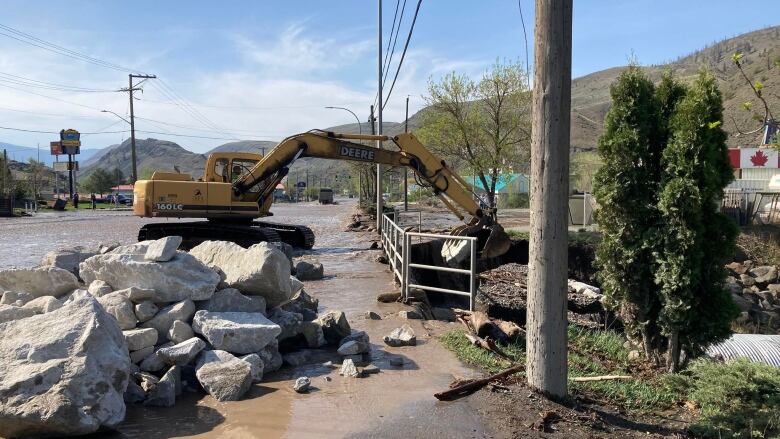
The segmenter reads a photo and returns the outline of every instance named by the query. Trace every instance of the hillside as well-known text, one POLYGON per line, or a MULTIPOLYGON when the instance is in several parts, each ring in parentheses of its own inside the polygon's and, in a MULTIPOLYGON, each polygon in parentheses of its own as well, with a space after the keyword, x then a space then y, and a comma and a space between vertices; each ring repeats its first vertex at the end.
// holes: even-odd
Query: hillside
MULTIPOLYGON (((40 161, 51 167, 55 157, 50 155, 49 144, 45 145, 41 144, 40 151, 35 147, 28 147, 0 142, 0 155, 2 154, 2 150, 5 149, 9 151, 9 158, 19 162, 27 162, 31 159, 37 159, 40 155, 40 161)), ((82 148, 81 153, 76 160, 85 161, 99 154, 102 150, 97 148, 82 148)), ((59 159, 63 160, 63 156, 59 159)))
MULTIPOLYGON (((206 155, 194 153, 173 142, 149 138, 147 139, 136 139, 137 168, 139 176, 154 170, 173 170, 175 165, 183 172, 192 173, 194 178, 198 178, 202 175, 206 159, 206 155)), ((80 180, 87 177, 98 167, 108 170, 118 167, 127 177, 132 174, 131 148, 129 139, 121 144, 111 148, 100 158, 82 166, 79 175, 80 180)))
MULTIPOLYGON (((762 81, 767 89, 776 91, 769 95, 770 104, 780 105, 780 75, 775 67, 770 71, 773 61, 780 58, 780 25, 744 34, 709 45, 705 48, 662 65, 643 67, 651 78, 658 81, 665 70, 671 69, 679 79, 690 80, 703 65, 708 68, 717 76, 720 89, 723 94, 725 115, 724 126, 729 133, 729 146, 736 146, 756 142, 758 137, 735 137, 737 130, 732 117, 745 131, 756 126, 750 119, 750 114, 741 108, 742 103, 752 98, 752 92, 731 60, 731 55, 738 51, 743 52, 745 69, 751 77, 762 81)), ((622 66, 600 71, 575 79, 572 84, 572 122, 571 141, 573 150, 590 150, 595 148, 602 129, 603 120, 610 106, 609 87, 626 67, 622 66)), ((638 54, 640 62, 642 54, 638 54)))

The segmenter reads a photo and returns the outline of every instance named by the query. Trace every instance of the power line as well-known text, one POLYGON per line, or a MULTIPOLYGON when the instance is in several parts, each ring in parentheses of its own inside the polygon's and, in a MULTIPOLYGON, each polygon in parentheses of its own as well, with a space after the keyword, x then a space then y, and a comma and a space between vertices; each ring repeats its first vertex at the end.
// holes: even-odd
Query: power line
POLYGON ((30 94, 35 95, 49 99, 81 107, 86 108, 97 111, 101 111, 100 109, 86 105, 81 104, 54 97, 34 92, 5 84, 0 84, 0 87, 4 87, 30 94))
MULTIPOLYGON (((323 105, 300 105, 280 106, 264 107, 246 106, 212 105, 190 102, 190 106, 197 107, 220 109, 251 110, 264 111, 273 111, 285 109, 305 109, 314 108, 321 109, 323 105)), ((177 102, 159 100, 144 98, 144 102, 169 105, 177 105, 177 102)), ((359 105, 363 102, 348 102, 344 103, 336 103, 341 106, 359 105)))
POLYGON ((524 40, 525 46, 526 69, 526 73, 527 87, 530 91, 530 66, 529 59, 528 42, 526 28, 524 21, 522 6, 522 0, 518 0, 518 6, 520 14, 524 40))
MULTIPOLYGON (((388 44, 385 53, 385 58, 383 62, 383 69, 384 73, 382 81, 383 88, 384 87, 395 50, 396 44, 403 18, 406 4, 406 0, 404 0, 400 17, 396 28, 396 18, 399 4, 399 0, 397 0, 396 5, 393 22, 390 35, 388 39, 388 44), (390 49, 391 45, 392 41, 392 50, 390 49)), ((375 105, 379 96, 379 90, 375 95, 373 106, 375 105)))
MULTIPOLYGON (((176 124, 137 116, 134 118, 141 120, 147 121, 170 126, 198 131, 222 133, 214 130, 205 129, 192 126, 176 124)), ((230 131, 250 133, 253 134, 260 134, 257 132, 252 130, 236 129, 231 128, 230 131)), ((264 133, 264 135, 269 135, 286 136, 286 134, 273 133, 264 133)))
POLYGON ((384 109, 391 95, 395 85, 401 69, 411 39, 422 1, 423 0, 418 0, 414 16, 410 28, 398 66, 394 78, 387 96, 384 100, 382 107, 384 109))
POLYGON ((84 87, 60 84, 36 80, 4 72, 0 72, 0 80, 27 86, 57 90, 80 92, 115 92, 118 90, 88 88, 84 87))
POLYGON ((132 69, 113 63, 89 56, 84 54, 47 41, 18 30, 6 25, 0 24, 0 29, 6 32, 0 31, 0 34, 7 37, 57 54, 86 62, 106 68, 132 73, 138 73, 138 70, 132 69))
MULTIPOLYGON (((23 132, 35 133, 50 134, 61 134, 57 131, 31 130, 11 127, 0 126, 0 129, 7 130, 23 132)), ((121 131, 109 131, 87 132, 80 132, 81 135, 110 134, 117 133, 124 133, 130 130, 123 130, 121 131)))

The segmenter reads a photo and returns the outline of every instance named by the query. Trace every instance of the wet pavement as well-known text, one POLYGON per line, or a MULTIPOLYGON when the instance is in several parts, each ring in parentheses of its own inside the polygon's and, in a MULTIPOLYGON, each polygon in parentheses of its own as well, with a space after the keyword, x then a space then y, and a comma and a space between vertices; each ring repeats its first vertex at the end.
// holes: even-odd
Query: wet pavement
MULTIPOLYGON (((408 308, 400 304, 382 304, 375 301, 376 294, 395 290, 388 268, 374 261, 379 252, 367 250, 376 235, 365 232, 344 232, 345 226, 354 208, 354 200, 341 200, 341 204, 322 206, 312 203, 274 205, 272 221, 310 225, 318 238, 315 248, 302 256, 318 259, 325 267, 326 279, 304 283, 306 291, 319 300, 321 312, 330 309, 345 311, 352 328, 365 330, 371 338, 373 363, 381 369, 381 373, 358 379, 339 376, 338 371, 320 365, 326 360, 341 361, 333 350, 314 350, 314 363, 296 368, 287 367, 266 376, 242 401, 221 403, 208 396, 185 393, 172 408, 128 407, 127 418, 115 432, 100 434, 94 438, 141 438, 148 439, 182 437, 210 438, 343 437, 425 437, 468 438, 489 436, 476 410, 467 399, 451 402, 439 402, 432 395, 447 388, 453 378, 470 377, 474 372, 464 366, 434 339, 456 326, 438 321, 409 321, 418 336, 418 347, 389 348, 382 343, 382 337, 405 322, 397 318, 397 311, 408 308), (298 395, 291 389, 295 378, 305 375, 312 378, 312 392, 298 395), (377 312, 383 320, 366 320, 363 316, 369 310, 377 312), (395 356, 404 357, 404 365, 396 368, 388 361, 395 356)), ((0 221, 0 267, 13 265, 32 266, 51 248, 77 244, 92 246, 101 241, 134 242, 138 228, 147 220, 132 217, 129 212, 80 213, 64 217, 39 217, 0 221)))

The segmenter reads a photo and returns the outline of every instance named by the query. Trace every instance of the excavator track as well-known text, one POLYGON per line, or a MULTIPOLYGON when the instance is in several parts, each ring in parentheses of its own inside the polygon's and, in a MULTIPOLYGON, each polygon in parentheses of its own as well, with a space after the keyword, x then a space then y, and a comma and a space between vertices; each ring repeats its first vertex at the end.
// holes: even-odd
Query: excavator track
MULTIPOLYGON (((138 237, 139 241, 158 239, 168 236, 182 236, 183 240, 181 247, 187 249, 191 248, 207 240, 217 240, 234 242, 243 247, 248 247, 260 242, 285 242, 295 247, 299 241, 307 242, 304 238, 295 236, 294 231, 303 226, 283 226, 291 229, 284 233, 280 233, 274 228, 264 226, 255 222, 250 225, 230 224, 225 224, 204 221, 200 222, 183 222, 153 223, 144 225, 139 231, 138 237)), ((311 242, 314 239, 312 232, 311 242)), ((311 233, 310 229, 303 227, 307 230, 311 233)))
POLYGON ((282 241, 299 248, 310 249, 314 246, 315 240, 315 234, 310 228, 300 225, 289 225, 258 221, 254 221, 254 223, 264 228, 271 229, 275 231, 280 236, 282 241))

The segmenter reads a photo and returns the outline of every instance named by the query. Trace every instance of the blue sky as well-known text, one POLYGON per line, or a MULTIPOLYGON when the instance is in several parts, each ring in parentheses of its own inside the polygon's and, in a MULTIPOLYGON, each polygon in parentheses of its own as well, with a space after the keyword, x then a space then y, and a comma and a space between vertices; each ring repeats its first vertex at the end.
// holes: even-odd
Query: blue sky
MULTIPOLYGON (((150 80, 135 106, 139 130, 229 138, 277 140, 289 134, 354 121, 349 113, 322 108, 328 105, 349 107, 365 120, 376 91, 376 1, 150 1, 28 1, 4 0, 0 24, 112 63, 155 74, 163 80, 150 80), (215 126, 205 126, 201 117, 172 104, 161 90, 166 84, 215 126)), ((662 63, 727 37, 778 23, 769 12, 777 0, 710 1, 624 0, 579 0, 575 2, 573 72, 575 77, 625 63, 633 52, 642 64, 662 63)), ((386 110, 385 120, 402 121, 405 96, 411 95, 410 112, 421 107, 427 81, 453 70, 477 77, 496 59, 526 60, 517 1, 466 1, 424 0, 406 60, 386 110)), ((125 93, 73 93, 19 86, 0 79, 0 126, 50 131, 71 127, 84 131, 125 130, 125 124, 100 108, 126 115, 128 103, 125 93)), ((0 72, 36 80, 101 89, 114 89, 127 85, 126 73, 88 64, 32 47, 0 34, 0 72)), ((0 130, 0 141, 27 146, 46 145, 53 135, 0 130)), ((166 138, 201 153, 228 140, 175 137, 171 135, 138 133, 139 137, 166 138)), ((85 136, 85 147, 103 147, 128 138, 125 132, 85 136)), ((408 0, 392 66, 394 73, 416 2, 408 0)), ((533 1, 522 0, 530 50, 533 46, 533 1)), ((384 0, 385 36, 389 35, 396 1, 384 0)))

